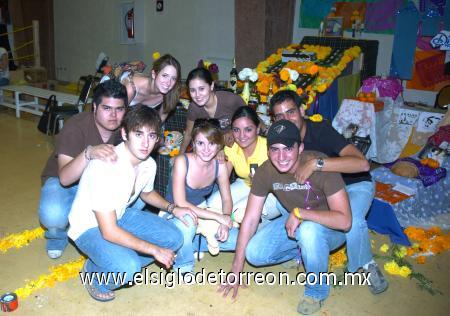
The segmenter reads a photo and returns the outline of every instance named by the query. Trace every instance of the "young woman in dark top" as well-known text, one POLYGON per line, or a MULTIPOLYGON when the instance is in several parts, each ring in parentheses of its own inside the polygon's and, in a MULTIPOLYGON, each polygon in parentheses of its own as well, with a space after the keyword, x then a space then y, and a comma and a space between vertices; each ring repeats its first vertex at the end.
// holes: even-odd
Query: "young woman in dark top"
POLYGON ((225 145, 230 146, 233 144, 233 137, 230 128, 232 115, 239 107, 245 105, 243 99, 239 96, 227 91, 215 91, 214 83, 210 72, 204 68, 196 68, 189 73, 186 81, 192 101, 189 106, 187 117, 186 128, 180 152, 184 153, 191 140, 190 136, 196 119, 201 119, 214 118, 218 120, 220 124, 220 128, 224 136, 225 145))

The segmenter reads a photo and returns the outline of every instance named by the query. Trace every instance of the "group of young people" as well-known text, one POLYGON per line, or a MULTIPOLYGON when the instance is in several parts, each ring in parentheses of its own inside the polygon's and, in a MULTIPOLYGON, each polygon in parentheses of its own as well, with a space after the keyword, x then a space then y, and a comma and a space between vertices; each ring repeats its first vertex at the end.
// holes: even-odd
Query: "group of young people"
MULTIPOLYGON (((193 272, 195 263, 194 251, 205 251, 194 244, 199 220, 209 220, 217 223, 216 237, 221 251, 236 251, 230 271, 236 274, 243 271, 245 260, 255 266, 273 265, 301 259, 307 273, 328 272, 328 254, 346 242, 349 273, 362 268, 369 273, 370 289, 375 295, 382 292, 389 286, 372 256, 366 218, 375 190, 369 174, 369 164, 362 154, 326 123, 314 123, 303 119, 304 112, 297 94, 291 91, 280 91, 273 96, 270 106, 274 121, 265 138, 259 135, 261 124, 256 112, 247 106, 239 96, 227 91, 215 91, 214 83, 208 70, 199 67, 190 72, 186 82, 192 101, 188 109, 186 129, 180 155, 175 158, 167 195, 163 198, 153 187, 157 166, 150 154, 158 146, 162 124, 175 107, 180 93, 180 64, 171 55, 164 55, 155 62, 149 75, 127 75, 120 81, 110 80, 99 84, 94 90, 93 111, 77 114, 65 123, 43 173, 39 217, 46 231, 48 257, 55 259, 61 256, 70 238, 87 257, 82 273, 127 273, 125 283, 132 280, 134 274, 155 260, 168 269, 172 267, 182 274, 193 272), (146 203, 162 210, 159 215, 142 210, 146 203), (230 176, 233 170, 239 179, 230 184, 230 176), (191 142, 193 152, 185 152, 191 142)), ((308 284, 296 310, 302 314, 310 314, 320 309, 329 294, 329 284, 308 284)), ((120 284, 100 284, 95 281, 85 286, 91 296, 98 301, 112 301, 120 284)), ((226 297, 230 291, 235 298, 240 283, 222 284, 220 289, 226 297)))

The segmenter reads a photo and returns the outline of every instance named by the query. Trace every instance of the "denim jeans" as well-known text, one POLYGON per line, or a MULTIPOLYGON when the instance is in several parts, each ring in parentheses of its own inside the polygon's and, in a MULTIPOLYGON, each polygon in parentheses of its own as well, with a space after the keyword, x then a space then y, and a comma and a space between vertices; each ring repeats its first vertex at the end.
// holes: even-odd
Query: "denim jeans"
MULTIPOLYGON (((124 278, 124 284, 128 284, 128 282, 133 280, 133 276, 136 272, 140 272, 143 267, 148 265, 155 260, 152 256, 139 253, 134 250, 105 240, 102 235, 98 227, 94 227, 83 233, 75 242, 78 248, 87 255, 88 259, 86 265, 86 269, 88 273, 98 272, 99 273, 126 273, 126 278, 124 278)), ((152 213, 133 209, 127 209, 122 218, 118 220, 118 225, 125 230, 137 237, 159 247, 166 248, 176 251, 182 246, 183 238, 180 231, 171 223, 160 217, 152 213)), ((122 284, 114 284, 112 276, 106 286, 97 286, 111 290, 119 288, 122 284)))
MULTIPOLYGON (((284 215, 272 221, 257 232, 249 242, 246 249, 246 258, 249 263, 255 266, 265 266, 277 264, 287 261, 296 257, 300 249, 306 273, 315 273, 318 279, 320 272, 328 272, 328 266, 329 252, 341 246, 345 241, 345 233, 328 228, 315 222, 307 221, 302 222, 295 232, 295 239, 289 238, 285 228, 285 224, 290 214, 284 214, 284 215)), ((327 298, 329 294, 329 285, 325 284, 306 284, 305 289, 305 295, 313 298, 317 300, 323 300, 327 298)))
MULTIPOLYGON (((176 217, 168 221, 172 222, 182 233, 183 237, 183 246, 178 250, 176 259, 174 265, 175 270, 180 270, 180 273, 193 272, 195 264, 194 251, 207 251, 207 246, 206 239, 201 236, 197 236, 196 231, 197 227, 189 216, 185 216, 185 219, 189 222, 189 226, 187 226, 176 217), (198 238, 201 238, 201 248, 198 247, 198 238)), ((237 240, 238 232, 237 228, 233 228, 229 230, 228 239, 224 242, 219 242, 219 247, 221 251, 231 251, 235 250, 237 240)))
POLYGON ((63 251, 67 245, 68 241, 67 233, 68 221, 68 216, 79 185, 75 185, 68 187, 63 187, 60 183, 59 178, 55 177, 49 177, 41 188, 41 191, 39 209, 39 217, 41 224, 48 230, 44 233, 47 240, 46 250, 59 250, 63 251))
MULTIPOLYGON (((48 230, 44 233, 47 240, 46 250, 64 250, 68 243, 67 231, 68 227, 68 216, 78 188, 78 184, 67 187, 63 187, 60 183, 59 178, 55 177, 49 177, 42 187, 41 192, 39 210, 39 217, 41 224, 48 230)), ((139 197, 130 207, 139 210, 144 208, 145 204, 139 197)))
MULTIPOLYGON (((372 257, 371 247, 367 224, 366 217, 372 203, 374 196, 374 184, 370 181, 363 181, 345 186, 348 195, 352 214, 352 226, 349 232, 346 233, 348 264, 347 268, 349 272, 355 272, 360 268, 372 260, 373 256, 372 257)), ((278 202, 277 207, 281 214, 286 214, 287 210, 278 202)))
MULTIPOLYGON (((250 187, 246 185, 243 179, 239 178, 234 182, 232 183, 230 187, 233 204, 233 212, 242 212, 239 214, 245 214, 245 211, 247 204, 248 197, 250 193, 250 187)), ((280 213, 276 206, 278 201, 274 195, 271 192, 267 197, 265 202, 263 208, 261 216, 262 222, 264 223, 279 216, 280 213)), ((219 191, 215 191, 207 200, 207 205, 212 208, 218 209, 222 209, 222 203, 220 193, 219 191)))
POLYGON ((347 248, 348 264, 347 268, 349 272, 356 272, 358 269, 372 260, 371 244, 369 238, 367 223, 365 218, 371 206, 374 195, 374 184, 370 181, 364 181, 345 186, 348 194, 352 213, 352 226, 349 232, 346 233, 347 248))

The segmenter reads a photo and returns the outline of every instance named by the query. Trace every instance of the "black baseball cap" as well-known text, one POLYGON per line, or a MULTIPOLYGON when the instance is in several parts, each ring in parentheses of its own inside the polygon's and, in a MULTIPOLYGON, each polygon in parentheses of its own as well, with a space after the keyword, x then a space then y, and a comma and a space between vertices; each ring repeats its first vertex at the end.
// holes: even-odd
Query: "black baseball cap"
POLYGON ((297 128, 295 124, 287 120, 281 120, 273 123, 269 129, 267 136, 267 142, 268 146, 275 144, 282 144, 288 147, 292 147, 296 143, 301 144, 300 136, 300 132, 298 128, 297 128))

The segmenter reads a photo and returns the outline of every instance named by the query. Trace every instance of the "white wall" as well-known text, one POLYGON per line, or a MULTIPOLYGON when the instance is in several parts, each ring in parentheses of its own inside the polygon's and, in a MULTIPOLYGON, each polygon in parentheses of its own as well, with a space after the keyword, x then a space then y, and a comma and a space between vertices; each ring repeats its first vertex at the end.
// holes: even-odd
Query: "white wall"
MULTIPOLYGON (((380 34, 363 32, 361 39, 376 40, 380 41, 379 42, 376 74, 380 76, 385 75, 389 75, 394 36, 389 34, 380 34)), ((433 106, 437 92, 408 89, 405 89, 403 97, 404 96, 405 101, 420 102, 431 105, 433 106)), ((304 36, 318 36, 318 29, 299 28, 299 11, 301 0, 296 0, 296 9, 293 30, 293 43, 299 43, 304 36)), ((351 38, 351 32, 344 32, 344 37, 351 38)), ((406 86, 406 81, 403 85, 406 86)))
POLYGON ((108 55, 112 63, 138 59, 144 61, 150 68, 152 61, 151 55, 154 51, 171 54, 180 61, 182 68, 182 77, 185 78, 190 70, 196 66, 199 59, 206 58, 218 64, 220 72, 220 79, 227 79, 230 70, 235 48, 234 41, 234 1, 230 0, 164 0, 164 11, 160 13, 156 12, 156 0, 135 0, 136 33, 144 32, 139 43, 126 45, 120 43, 120 27, 124 20, 120 16, 120 4, 132 1, 110 0, 56 0, 54 4, 55 48, 56 76, 58 80, 77 81, 80 76, 94 73, 97 55, 103 51, 108 55))

